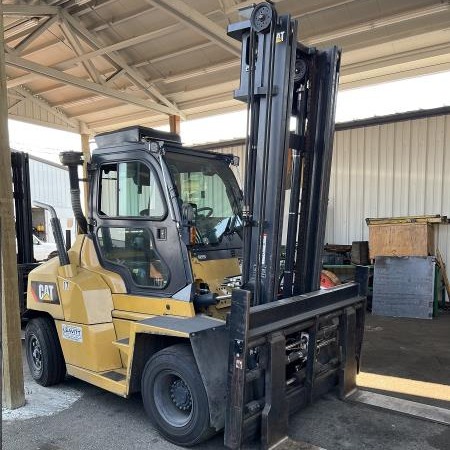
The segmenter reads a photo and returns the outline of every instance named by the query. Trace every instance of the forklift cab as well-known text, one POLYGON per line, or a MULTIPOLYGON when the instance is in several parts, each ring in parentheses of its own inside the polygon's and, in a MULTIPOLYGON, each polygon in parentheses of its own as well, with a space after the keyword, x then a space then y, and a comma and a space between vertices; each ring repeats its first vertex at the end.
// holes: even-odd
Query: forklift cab
POLYGON ((101 266, 122 276, 128 293, 154 297, 171 297, 188 301, 198 299, 208 293, 209 303, 214 304, 216 296, 222 293, 219 287, 218 277, 239 275, 237 259, 240 255, 242 246, 241 229, 241 191, 230 166, 238 163, 234 156, 197 151, 182 147, 179 136, 142 127, 133 127, 96 136, 98 148, 94 150, 89 170, 90 192, 89 233, 93 239, 101 266), (199 274, 195 266, 209 264, 208 269, 199 274), (210 273, 213 279, 209 280, 205 273, 210 273))

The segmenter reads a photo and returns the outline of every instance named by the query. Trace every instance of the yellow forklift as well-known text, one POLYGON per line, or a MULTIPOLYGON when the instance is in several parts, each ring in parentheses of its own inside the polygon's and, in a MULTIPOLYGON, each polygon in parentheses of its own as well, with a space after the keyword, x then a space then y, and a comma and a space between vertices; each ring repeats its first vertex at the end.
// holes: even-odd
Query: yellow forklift
POLYGON ((297 22, 288 15, 279 16, 271 3, 262 3, 247 10, 243 21, 229 26, 228 34, 242 42, 241 83, 234 97, 248 104, 248 127, 245 188, 242 193, 232 170, 239 162, 234 156, 193 150, 182 145, 178 135, 137 126, 98 135, 88 170, 89 206, 85 217, 81 209, 78 170, 83 163, 80 152, 61 153, 61 162, 68 167, 74 213, 80 234, 67 252, 57 218, 49 205, 59 256, 34 269, 28 277, 28 322, 26 330, 26 354, 32 377, 45 387, 61 382, 67 374, 124 397, 140 391, 146 411, 162 436, 178 445, 189 446, 202 442, 225 427, 225 446, 238 449, 246 439, 259 438, 266 449, 286 439, 288 414, 312 402, 317 396, 337 387, 342 398, 354 389, 361 348, 365 301, 354 283, 323 291, 319 290, 340 54, 338 49, 319 50, 297 43, 297 22), (282 234, 285 203, 289 214, 286 236, 282 234), (295 130, 289 131, 290 118, 295 118, 295 130))

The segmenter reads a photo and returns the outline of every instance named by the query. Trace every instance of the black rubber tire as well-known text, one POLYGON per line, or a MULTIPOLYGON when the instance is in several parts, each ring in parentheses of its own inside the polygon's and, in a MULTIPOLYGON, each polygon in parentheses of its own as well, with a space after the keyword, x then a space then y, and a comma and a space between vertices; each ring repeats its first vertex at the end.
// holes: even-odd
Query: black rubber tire
POLYGON ((66 371, 66 367, 55 325, 52 319, 45 317, 38 317, 30 320, 26 326, 25 337, 26 356, 29 369, 34 380, 39 384, 43 386, 50 386, 61 382, 65 377, 66 371))
MULTIPOLYGON (((141 385, 141 392, 145 409, 150 418, 164 438, 175 444, 186 447, 190 447, 205 441, 215 434, 214 428, 210 427, 210 418, 208 401, 206 391, 190 346, 183 344, 177 344, 161 350, 150 358, 143 371, 141 385), (161 391, 157 380, 165 376, 178 377, 188 388, 190 394, 191 404, 189 416, 185 419, 186 423, 175 426, 167 421, 161 411, 161 406, 157 405, 158 401, 155 402, 155 395, 159 398, 159 404, 164 401, 164 396, 157 393, 161 391)), ((168 408, 177 408, 173 405, 169 406, 170 401, 167 400, 168 408)), ((167 384, 167 396, 171 387, 167 384)))

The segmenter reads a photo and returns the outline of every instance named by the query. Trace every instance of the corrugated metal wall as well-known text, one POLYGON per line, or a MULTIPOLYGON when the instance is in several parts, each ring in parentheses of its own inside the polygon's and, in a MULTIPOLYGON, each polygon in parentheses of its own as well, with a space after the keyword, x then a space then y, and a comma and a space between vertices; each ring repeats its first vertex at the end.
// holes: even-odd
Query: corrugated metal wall
MULTIPOLYGON (((410 118, 405 120, 406 115, 398 115, 398 120, 385 123, 384 118, 379 118, 379 123, 360 126, 345 124, 338 125, 335 137, 326 234, 326 242, 337 244, 348 244, 355 240, 368 240, 368 228, 365 223, 366 217, 381 217, 432 214, 440 214, 450 216, 450 113, 431 115, 424 110, 422 118, 410 118)), ((436 244, 446 260, 447 267, 450 267, 450 225, 438 225, 436 244)), ((223 153, 232 153, 244 160, 244 141, 237 141, 232 145, 210 145, 209 149, 223 153)), ((241 176, 245 173, 245 165, 240 165, 241 176)))
MULTIPOLYGON (((348 243, 354 240, 368 240, 368 228, 365 223, 365 217, 382 217, 433 214, 441 214, 450 216, 450 114, 343 130, 336 133, 330 188, 326 241, 336 243, 348 243)), ((450 225, 439 225, 437 232, 437 245, 446 257, 449 267, 450 247, 450 225)))
MULTIPOLYGON (((71 206, 70 189, 68 172, 63 168, 51 163, 30 156, 29 162, 31 199, 52 205, 55 209, 60 219, 63 233, 67 225, 67 219, 73 218, 73 212, 71 206)), ((50 225, 49 216, 46 212, 46 221, 45 225, 47 240, 49 242, 54 242, 53 236, 50 225)), ((72 226, 72 243, 75 236, 75 226, 72 226)))

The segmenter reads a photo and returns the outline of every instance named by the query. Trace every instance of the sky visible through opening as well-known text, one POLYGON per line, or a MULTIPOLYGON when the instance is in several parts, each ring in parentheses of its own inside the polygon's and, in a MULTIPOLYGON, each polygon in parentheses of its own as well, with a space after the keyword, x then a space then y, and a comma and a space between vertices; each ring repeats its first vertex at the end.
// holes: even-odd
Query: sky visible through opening
MULTIPOLYGON (((450 105, 450 71, 358 88, 339 91, 335 122, 344 122, 371 117, 422 109, 429 109, 450 105)), ((10 147, 14 149, 24 151, 39 157, 57 162, 59 152, 70 150, 81 150, 80 135, 13 120, 9 120, 10 147)), ((182 140, 186 145, 191 145, 222 141, 245 137, 246 129, 246 114, 244 110, 230 113, 181 122, 181 134, 182 140)), ((160 129, 169 129, 165 126, 160 129)))

